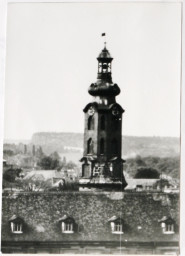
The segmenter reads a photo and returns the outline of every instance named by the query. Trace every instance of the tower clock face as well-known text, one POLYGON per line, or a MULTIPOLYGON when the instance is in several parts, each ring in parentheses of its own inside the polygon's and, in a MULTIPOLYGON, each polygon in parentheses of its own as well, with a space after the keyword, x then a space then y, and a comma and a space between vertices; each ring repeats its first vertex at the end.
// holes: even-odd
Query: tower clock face
POLYGON ((118 107, 114 107, 112 110, 112 114, 115 116, 119 116, 120 115, 120 111, 116 108, 118 107))
POLYGON ((88 111, 89 116, 90 115, 93 115, 95 112, 94 108, 91 106, 88 111))

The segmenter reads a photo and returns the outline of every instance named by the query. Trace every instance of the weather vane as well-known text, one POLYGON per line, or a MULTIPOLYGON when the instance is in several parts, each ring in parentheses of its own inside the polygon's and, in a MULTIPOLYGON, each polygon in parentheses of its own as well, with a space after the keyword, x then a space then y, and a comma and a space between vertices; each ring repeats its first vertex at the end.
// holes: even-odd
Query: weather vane
POLYGON ((104 44, 106 48, 106 33, 102 33, 102 38, 104 36, 105 37, 104 44))

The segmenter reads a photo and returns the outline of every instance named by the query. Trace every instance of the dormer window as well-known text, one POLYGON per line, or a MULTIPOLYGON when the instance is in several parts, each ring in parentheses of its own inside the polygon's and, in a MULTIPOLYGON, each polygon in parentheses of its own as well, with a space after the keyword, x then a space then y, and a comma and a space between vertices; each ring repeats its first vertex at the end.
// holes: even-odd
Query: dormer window
POLYGON ((73 218, 66 215, 65 215, 59 220, 60 224, 62 233, 70 234, 74 233, 74 230, 75 222, 73 218))
POLYGON ((112 223, 113 225, 113 233, 123 234, 122 228, 122 224, 120 223, 112 223))
POLYGON ((114 216, 107 221, 110 222, 111 230, 113 234, 121 234, 125 233, 123 231, 123 220, 119 217, 114 216))
POLYGON ((11 229, 12 233, 23 233, 22 228, 22 224, 19 223, 15 223, 11 222, 11 229))
POLYGON ((158 221, 161 223, 161 227, 164 234, 172 234, 176 233, 174 231, 174 224, 175 224, 173 219, 171 217, 167 217, 165 216, 160 220, 158 221))
POLYGON ((18 217, 15 215, 13 215, 10 219, 9 221, 10 223, 11 232, 15 234, 22 234, 23 232, 23 220, 19 217, 18 217))
POLYGON ((74 223, 67 223, 63 222, 61 223, 62 227, 62 233, 74 233, 73 224, 74 223))
POLYGON ((174 232, 174 224, 166 224, 165 227, 164 233, 169 234, 173 234, 174 232))

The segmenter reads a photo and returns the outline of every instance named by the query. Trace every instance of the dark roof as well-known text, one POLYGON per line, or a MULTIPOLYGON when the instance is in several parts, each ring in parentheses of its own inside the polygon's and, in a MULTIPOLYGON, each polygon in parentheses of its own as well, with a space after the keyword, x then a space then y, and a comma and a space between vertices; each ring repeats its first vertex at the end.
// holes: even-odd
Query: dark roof
POLYGON ((123 222, 123 219, 121 217, 113 216, 109 219, 108 218, 108 222, 116 222, 118 221, 121 222, 119 221, 123 222))
POLYGON ((113 162, 118 160, 119 161, 123 162, 121 163, 127 162, 125 160, 121 159, 116 156, 117 157, 112 157, 109 161, 113 162))
POLYGON ((117 107, 121 112, 122 113, 126 111, 117 103, 114 103, 110 105, 103 105, 99 104, 96 102, 90 102, 92 103, 88 103, 83 110, 85 112, 87 112, 90 107, 93 106, 95 109, 104 111, 112 109, 113 107, 117 107))
POLYGON ((15 221, 19 222, 22 222, 23 221, 22 218, 18 217, 20 216, 13 215, 9 220, 9 222, 17 222, 15 221))
POLYGON ((115 96, 119 95, 120 91, 121 91, 118 85, 113 83, 110 80, 109 82, 105 79, 98 79, 96 83, 93 83, 89 86, 88 91, 92 96, 98 96, 96 95, 103 96, 115 96))
POLYGON ((69 221, 74 221, 74 220, 71 216, 65 215, 63 217, 59 219, 59 222, 64 221, 71 220, 69 221))
POLYGON ((158 181, 160 180, 158 179, 127 179, 127 183, 128 183, 127 187, 124 189, 128 190, 130 189, 134 189, 138 186, 152 186, 158 181))
POLYGON ((163 216, 162 219, 159 220, 159 223, 163 223, 161 222, 168 223, 172 223, 175 221, 169 216, 163 216))
POLYGON ((104 48, 99 55, 97 59, 99 60, 104 59, 108 59, 112 60, 113 59, 110 54, 106 47, 104 47, 104 48))
POLYGON ((28 173, 24 178, 26 181, 26 179, 30 179, 35 180, 33 179, 40 180, 49 180, 53 178, 61 178, 63 177, 63 173, 61 171, 55 170, 33 170, 29 172, 28 173))
POLYGON ((142 241, 146 242, 157 241, 178 241, 179 205, 179 194, 152 193, 104 192, 68 192, 42 193, 27 192, 7 196, 3 193, 2 209, 3 207, 2 224, 2 241, 36 241, 40 242, 49 241, 106 241, 142 241), (59 220, 66 215, 72 217, 77 225, 76 230, 73 234, 62 234, 59 220), (123 235, 112 234, 109 219, 114 216, 121 216, 127 228, 123 235), (9 222, 12 215, 20 216, 24 221, 26 228, 23 234, 12 234, 10 229, 9 222), (175 234, 163 234, 161 226, 158 220, 162 219, 163 216, 171 216, 174 220, 175 234))
POLYGON ((84 156, 86 157, 82 157, 80 160, 80 162, 82 162, 95 161, 97 158, 97 156, 84 156))

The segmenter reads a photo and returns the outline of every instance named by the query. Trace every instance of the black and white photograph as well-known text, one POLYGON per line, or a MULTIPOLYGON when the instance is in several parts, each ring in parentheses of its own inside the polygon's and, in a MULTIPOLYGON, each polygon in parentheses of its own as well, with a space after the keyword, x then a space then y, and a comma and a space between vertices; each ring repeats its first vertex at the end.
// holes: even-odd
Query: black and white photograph
POLYGON ((181 122, 182 44, 182 1, 164 2, 51 2, 13 2, 7 2, 6 27, 5 75, 3 110, 2 182, 1 233, 1 253, 6 254, 88 254, 147 255, 180 255, 180 206, 181 172, 180 168, 181 122))

